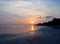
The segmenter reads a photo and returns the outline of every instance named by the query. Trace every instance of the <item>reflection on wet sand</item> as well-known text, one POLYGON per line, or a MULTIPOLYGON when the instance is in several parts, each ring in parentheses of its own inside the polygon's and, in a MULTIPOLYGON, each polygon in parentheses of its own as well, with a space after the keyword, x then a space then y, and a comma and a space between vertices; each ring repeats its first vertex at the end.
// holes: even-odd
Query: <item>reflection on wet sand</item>
POLYGON ((19 35, 24 38, 27 37, 29 38, 30 36, 31 38, 35 37, 37 32, 36 31, 36 27, 33 25, 28 26, 26 29, 25 27, 25 31, 23 30, 25 32, 23 32, 19 35), (22 35, 21 36, 21 34, 22 34, 22 35))
MULTIPOLYGON (((24 27, 18 27, 18 28, 14 27, 13 28, 1 28, 1 32, 3 32, 3 34, 8 34, 6 37, 8 37, 8 38, 5 38, 6 41, 8 39, 9 40, 9 39, 17 39, 17 38, 32 38, 35 37, 37 35, 36 28, 34 25, 28 25, 28 26, 24 26, 24 27), (12 37, 9 36, 9 37, 8 36, 10 34, 14 35, 12 37), (15 35, 15 36, 14 36, 15 35)), ((2 40, 3 40, 3 39, 2 40)))
POLYGON ((34 30, 34 26, 32 24, 31 29, 34 30))
POLYGON ((29 25, 27 26, 16 28, 17 27, 13 28, 15 27, 11 28, 0 28, 0 32, 1 32, 5 33, 3 34, 0 33, 1 34, 0 37, 0 44, 2 43, 3 44, 8 44, 6 43, 11 44, 60 44, 60 29, 54 29, 49 27, 43 26, 36 27, 32 25, 29 25), (9 33, 8 34, 8 32, 9 32, 9 33), (12 34, 12 32, 13 32, 13 33, 12 34), (6 33, 7 33, 7 34, 6 35, 6 33), (14 33, 16 34, 13 34, 14 33))
POLYGON ((34 37, 36 34, 35 28, 32 24, 30 31, 29 30, 29 35, 30 37, 34 37))

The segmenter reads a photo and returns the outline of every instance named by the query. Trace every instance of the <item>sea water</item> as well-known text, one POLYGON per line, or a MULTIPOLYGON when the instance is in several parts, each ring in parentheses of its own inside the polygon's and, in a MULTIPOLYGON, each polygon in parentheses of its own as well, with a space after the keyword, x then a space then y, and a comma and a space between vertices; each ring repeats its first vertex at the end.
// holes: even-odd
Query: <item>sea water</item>
POLYGON ((60 44, 60 28, 56 28, 45 26, 41 26, 27 25, 21 25, 23 26, 19 25, 21 26, 12 26, 8 27, 10 26, 6 27, 8 26, 4 27, 0 27, 0 44, 60 44))

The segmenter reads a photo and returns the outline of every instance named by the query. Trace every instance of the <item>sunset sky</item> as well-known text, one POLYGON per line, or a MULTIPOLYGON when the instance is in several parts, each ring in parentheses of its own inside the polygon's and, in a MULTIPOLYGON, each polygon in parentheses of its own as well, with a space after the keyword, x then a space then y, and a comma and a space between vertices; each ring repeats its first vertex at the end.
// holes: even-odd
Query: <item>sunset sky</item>
MULTIPOLYGON (((28 24, 32 22, 30 21, 34 21, 36 24, 38 20, 39 21, 38 17, 41 17, 39 16, 44 17, 41 19, 45 19, 43 18, 47 16, 60 17, 60 0, 0 0, 0 24, 4 25, 5 24, 28 24)), ((42 21, 43 23, 43 20, 42 21)))

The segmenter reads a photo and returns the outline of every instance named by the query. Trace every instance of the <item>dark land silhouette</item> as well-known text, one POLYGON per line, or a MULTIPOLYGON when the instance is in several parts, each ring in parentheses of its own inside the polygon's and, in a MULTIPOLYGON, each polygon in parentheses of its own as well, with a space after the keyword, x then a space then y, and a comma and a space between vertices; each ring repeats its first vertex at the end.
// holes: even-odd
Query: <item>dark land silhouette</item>
POLYGON ((36 26, 60 26, 60 18, 54 18, 52 21, 41 23, 36 24, 36 26))

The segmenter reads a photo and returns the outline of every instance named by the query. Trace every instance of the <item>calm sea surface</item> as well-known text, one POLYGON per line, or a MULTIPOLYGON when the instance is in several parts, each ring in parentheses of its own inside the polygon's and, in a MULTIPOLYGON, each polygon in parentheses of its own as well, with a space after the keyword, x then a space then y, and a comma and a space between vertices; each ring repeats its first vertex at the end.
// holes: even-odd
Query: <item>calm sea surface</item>
POLYGON ((26 25, 21 25, 23 26, 19 26, 5 27, 0 27, 0 44, 60 44, 60 28, 56 28, 44 26, 40 26, 26 25))

